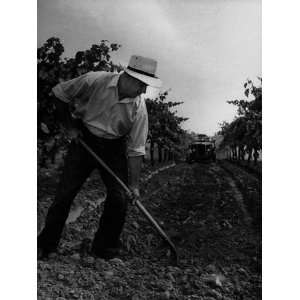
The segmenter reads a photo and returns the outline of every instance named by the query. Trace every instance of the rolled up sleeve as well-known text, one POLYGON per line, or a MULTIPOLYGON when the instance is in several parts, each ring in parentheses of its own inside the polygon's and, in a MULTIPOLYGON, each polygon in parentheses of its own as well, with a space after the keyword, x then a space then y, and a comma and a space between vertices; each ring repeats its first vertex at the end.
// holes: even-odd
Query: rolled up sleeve
POLYGON ((129 134, 128 145, 128 152, 127 152, 129 157, 138 156, 142 156, 146 154, 145 148, 148 132, 148 116, 146 106, 144 100, 141 100, 141 102, 139 108, 138 107, 136 118, 132 128, 129 134))
POLYGON ((89 88, 94 80, 92 72, 90 72, 76 78, 58 84, 54 87, 53 87, 52 91, 57 98, 64 102, 69 103, 77 99, 83 100, 88 97, 88 92, 89 88))

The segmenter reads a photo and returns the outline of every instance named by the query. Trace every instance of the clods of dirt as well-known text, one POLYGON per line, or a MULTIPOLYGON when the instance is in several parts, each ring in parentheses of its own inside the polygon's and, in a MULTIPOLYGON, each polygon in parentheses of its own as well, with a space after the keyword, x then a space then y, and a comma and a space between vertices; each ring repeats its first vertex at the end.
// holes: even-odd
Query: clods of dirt
MULTIPOLYGON (((172 264, 170 251, 168 247, 145 218, 141 214, 136 207, 131 206, 128 211, 128 215, 122 236, 123 249, 121 257, 107 261, 89 256, 88 251, 81 251, 82 240, 92 239, 97 227, 103 204, 92 205, 105 191, 97 174, 93 174, 74 201, 84 208, 76 220, 66 225, 60 244, 60 253, 46 261, 38 261, 38 299, 170 299, 261 299, 261 233, 255 229, 252 222, 255 217, 249 208, 247 195, 239 188, 243 183, 248 184, 251 176, 238 168, 232 167, 231 173, 220 164, 196 164, 188 165, 182 163, 154 174, 143 182, 141 201, 175 243, 179 253, 179 265, 172 264), (250 216, 250 222, 245 222, 245 212, 250 216), (239 191, 242 196, 237 197, 239 191)), ((40 226, 43 222, 47 208, 50 204, 53 188, 46 189, 41 186, 39 197, 38 214, 40 226)), ((250 186, 256 194, 252 194, 258 204, 260 189, 254 184, 250 186)), ((54 181, 48 176, 50 183, 45 180, 40 181, 41 185, 50 186, 54 181)))

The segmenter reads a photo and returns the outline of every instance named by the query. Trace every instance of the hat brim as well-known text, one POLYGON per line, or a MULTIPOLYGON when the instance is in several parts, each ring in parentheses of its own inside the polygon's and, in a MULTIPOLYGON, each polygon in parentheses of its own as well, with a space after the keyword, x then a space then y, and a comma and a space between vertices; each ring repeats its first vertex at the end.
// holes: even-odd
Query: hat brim
POLYGON ((162 82, 161 79, 154 77, 152 77, 138 73, 128 69, 126 67, 124 71, 129 75, 145 83, 150 86, 155 88, 159 88, 162 86, 162 82))

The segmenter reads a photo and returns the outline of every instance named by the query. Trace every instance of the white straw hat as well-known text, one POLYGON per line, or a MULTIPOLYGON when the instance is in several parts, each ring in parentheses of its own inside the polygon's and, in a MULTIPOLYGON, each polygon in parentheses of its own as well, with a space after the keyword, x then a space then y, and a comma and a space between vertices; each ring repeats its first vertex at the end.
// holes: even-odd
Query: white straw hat
POLYGON ((157 66, 157 62, 153 59, 135 55, 133 55, 130 59, 128 66, 125 70, 126 73, 133 77, 134 77, 150 86, 157 88, 160 88, 162 85, 162 81, 157 77, 155 75, 156 70, 157 66))

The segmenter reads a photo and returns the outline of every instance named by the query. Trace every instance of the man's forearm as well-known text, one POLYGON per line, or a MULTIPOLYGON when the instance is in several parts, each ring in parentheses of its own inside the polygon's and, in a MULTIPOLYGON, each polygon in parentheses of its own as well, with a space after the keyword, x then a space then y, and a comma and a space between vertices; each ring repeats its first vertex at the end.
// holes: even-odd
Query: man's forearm
POLYGON ((132 188, 139 188, 139 183, 140 175, 141 171, 142 161, 143 156, 133 156, 135 157, 130 157, 128 158, 129 176, 129 186, 132 188))
POLYGON ((76 127, 78 121, 74 120, 74 118, 72 118, 69 107, 69 104, 66 103, 62 101, 55 97, 54 101, 56 108, 56 113, 58 121, 68 130, 72 129, 72 128, 76 127))

